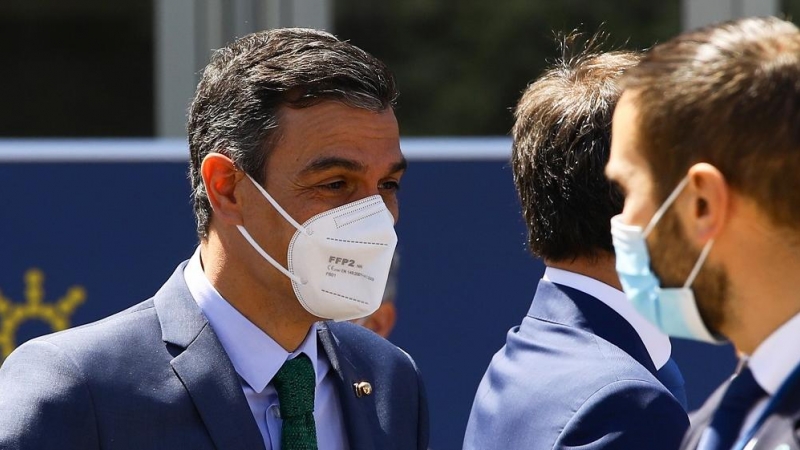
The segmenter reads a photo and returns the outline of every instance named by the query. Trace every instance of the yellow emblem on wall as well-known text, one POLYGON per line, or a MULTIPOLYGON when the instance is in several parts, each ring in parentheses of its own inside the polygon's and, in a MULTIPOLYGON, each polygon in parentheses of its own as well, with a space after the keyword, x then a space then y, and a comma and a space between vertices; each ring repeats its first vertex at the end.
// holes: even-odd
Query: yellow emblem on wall
POLYGON ((21 324, 29 320, 40 320, 50 325, 53 331, 61 331, 70 327, 70 318, 79 305, 85 301, 86 295, 85 289, 80 286, 74 286, 69 288, 66 294, 55 302, 44 302, 45 291, 43 287, 44 281, 44 275, 39 269, 31 268, 24 274, 26 303, 16 303, 7 298, 0 291, 0 363, 17 347, 16 334, 21 324))

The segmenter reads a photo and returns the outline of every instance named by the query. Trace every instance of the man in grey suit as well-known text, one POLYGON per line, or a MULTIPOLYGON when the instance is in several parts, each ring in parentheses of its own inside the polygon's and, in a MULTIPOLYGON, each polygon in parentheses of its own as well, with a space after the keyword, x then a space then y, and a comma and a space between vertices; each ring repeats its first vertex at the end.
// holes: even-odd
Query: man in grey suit
POLYGON ((626 299, 616 274, 608 220, 622 209, 622 195, 602 174, 609 155, 611 116, 620 93, 618 81, 623 72, 638 63, 638 54, 620 51, 601 53, 591 43, 583 53, 571 54, 575 46, 566 41, 563 58, 528 87, 517 106, 512 159, 514 178, 528 228, 530 250, 545 261, 546 269, 523 323, 508 332, 506 344, 492 359, 475 397, 464 441, 464 450, 557 449, 627 449, 674 450, 688 425, 682 377, 671 357, 670 339, 638 315, 626 299))
POLYGON ((743 19, 687 32, 652 48, 637 67, 625 74, 623 94, 614 114, 612 152, 606 172, 627 192, 623 213, 612 222, 618 270, 627 295, 651 321, 672 335, 709 342, 732 341, 741 359, 736 374, 719 388, 691 419, 692 427, 682 443, 684 449, 715 450, 742 449, 787 450, 800 448, 800 229, 800 31, 794 24, 773 17, 743 19))
POLYGON ((152 298, 99 322, 30 341, 13 352, 0 369, 0 449, 341 449, 426 449, 428 430, 426 400, 416 365, 406 353, 349 320, 370 314, 380 303, 396 242, 397 190, 405 168, 393 106, 397 94, 392 74, 379 60, 327 33, 304 29, 279 29, 248 35, 215 53, 201 80, 189 114, 190 171, 200 244, 194 255, 180 266, 152 298))

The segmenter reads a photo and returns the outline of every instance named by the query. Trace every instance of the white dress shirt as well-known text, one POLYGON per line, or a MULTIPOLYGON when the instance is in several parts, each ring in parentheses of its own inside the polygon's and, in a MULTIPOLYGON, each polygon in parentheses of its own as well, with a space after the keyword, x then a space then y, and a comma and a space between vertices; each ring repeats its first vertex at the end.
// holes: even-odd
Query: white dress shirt
POLYGON ((740 432, 740 440, 753 427, 764 411, 770 401, 800 362, 800 348, 797 344, 800 333, 800 314, 797 314, 767 337, 756 349, 751 357, 744 356, 742 359, 749 367, 759 385, 767 392, 768 396, 757 403, 748 414, 740 432))
POLYGON ((184 270, 184 276, 190 292, 207 319, 229 357, 240 378, 243 391, 263 438, 267 450, 280 450, 282 420, 279 413, 279 401, 275 388, 269 383, 286 361, 305 353, 312 362, 316 376, 315 403, 314 414, 319 450, 343 450, 348 448, 341 408, 329 361, 323 351, 318 351, 316 324, 312 326, 305 339, 298 349, 291 353, 286 351, 269 336, 246 318, 221 296, 205 275, 202 266, 199 246, 184 270))
POLYGON ((630 324, 639 336, 652 360, 656 370, 661 369, 669 360, 671 353, 671 343, 668 336, 662 332, 638 313, 627 298, 625 293, 602 282, 581 274, 551 267, 547 267, 543 276, 544 280, 578 290, 596 298, 612 309, 630 324))

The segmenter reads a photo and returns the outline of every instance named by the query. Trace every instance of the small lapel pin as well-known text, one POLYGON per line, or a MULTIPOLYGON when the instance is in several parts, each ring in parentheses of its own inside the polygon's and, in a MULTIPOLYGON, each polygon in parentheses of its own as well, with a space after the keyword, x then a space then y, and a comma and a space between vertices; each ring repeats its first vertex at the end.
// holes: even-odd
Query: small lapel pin
POLYGON ((365 381, 361 381, 353 384, 356 396, 359 398, 371 395, 372 391, 372 387, 370 383, 365 381))

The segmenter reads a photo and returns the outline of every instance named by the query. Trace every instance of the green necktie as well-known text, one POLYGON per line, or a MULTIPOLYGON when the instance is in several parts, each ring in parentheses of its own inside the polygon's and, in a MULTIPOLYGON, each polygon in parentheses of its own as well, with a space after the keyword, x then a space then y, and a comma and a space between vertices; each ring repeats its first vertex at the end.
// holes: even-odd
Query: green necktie
POLYGON ((281 450, 317 450, 317 442, 315 422, 313 414, 314 408, 315 386, 315 373, 311 361, 304 353, 299 356, 285 362, 272 381, 277 392, 280 404, 280 412, 283 423, 282 427, 281 450))

